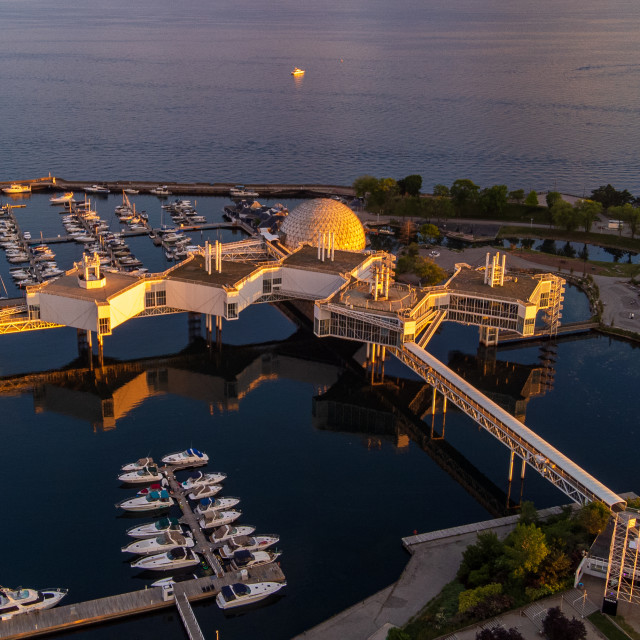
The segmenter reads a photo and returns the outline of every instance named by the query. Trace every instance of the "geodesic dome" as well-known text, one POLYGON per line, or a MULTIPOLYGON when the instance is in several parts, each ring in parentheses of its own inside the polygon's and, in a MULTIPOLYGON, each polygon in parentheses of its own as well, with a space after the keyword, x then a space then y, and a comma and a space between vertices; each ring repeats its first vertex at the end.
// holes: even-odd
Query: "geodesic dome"
POLYGON ((350 208, 336 200, 321 198, 304 202, 295 208, 284 220, 279 231, 284 235, 284 242, 287 247, 294 250, 303 244, 309 244, 316 247, 324 234, 335 233, 335 248, 340 250, 357 251, 363 251, 366 245, 364 229, 359 219, 350 208))

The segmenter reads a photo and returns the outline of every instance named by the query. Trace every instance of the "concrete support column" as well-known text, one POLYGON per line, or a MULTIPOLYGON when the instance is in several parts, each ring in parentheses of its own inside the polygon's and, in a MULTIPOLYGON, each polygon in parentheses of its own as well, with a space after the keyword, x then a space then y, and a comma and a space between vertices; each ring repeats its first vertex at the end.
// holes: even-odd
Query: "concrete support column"
POLYGON ((513 467, 515 452, 512 450, 510 453, 509 471, 508 474, 508 482, 510 483, 512 482, 513 474, 513 467))
POLYGON ((525 475, 526 463, 523 457, 522 461, 521 472, 521 479, 523 482, 525 475))
POLYGON ((446 418, 447 402, 447 397, 443 395, 443 406, 442 413, 443 411, 442 432, 442 438, 444 438, 445 434, 445 422, 446 418))
POLYGON ((104 363, 103 350, 103 336, 99 334, 97 335, 98 343, 98 363, 100 367, 102 367, 104 363))

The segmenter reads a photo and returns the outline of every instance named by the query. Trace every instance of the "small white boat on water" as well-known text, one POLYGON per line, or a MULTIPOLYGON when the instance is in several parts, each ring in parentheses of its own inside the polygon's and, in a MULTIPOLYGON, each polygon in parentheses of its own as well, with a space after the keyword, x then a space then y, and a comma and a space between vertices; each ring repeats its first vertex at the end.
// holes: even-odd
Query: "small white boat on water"
POLYGON ((239 518, 243 513, 239 510, 230 510, 228 511, 216 511, 209 513, 198 521, 199 525, 202 529, 208 529, 232 523, 239 518))
POLYGON ((181 486, 184 490, 188 491, 202 485, 215 484, 219 484, 225 480, 227 476, 226 474, 221 472, 204 473, 200 470, 197 474, 190 476, 187 480, 182 482, 181 486))
POLYGON ((177 518, 168 518, 166 517, 159 520, 134 527, 127 530, 128 535, 135 538, 152 538, 164 533, 173 532, 182 534, 183 530, 177 518))
POLYGON ((176 583, 194 579, 197 579, 199 576, 195 574, 185 574, 187 575, 170 576, 156 581, 151 584, 152 587, 170 587, 176 583))
POLYGON ((57 196, 53 196, 48 200, 52 204, 63 204, 72 200, 75 192, 69 191, 57 196))
POLYGON ((167 185, 163 185, 150 189, 150 193, 157 196, 164 197, 171 195, 171 193, 168 189, 167 185))
POLYGON ((178 547, 167 552, 155 555, 145 556, 131 563, 131 567, 148 570, 159 571, 172 570, 179 569, 200 564, 200 560, 193 550, 182 547, 178 547))
POLYGON ((227 498, 205 498, 200 500, 198 505, 193 512, 198 516, 205 516, 213 512, 232 508, 240 502, 240 498, 231 497, 227 498))
POLYGON ((232 198, 256 198, 259 196, 258 192, 252 190, 247 188, 243 185, 236 185, 230 189, 229 193, 232 198))
POLYGON ((227 542, 219 551, 221 558, 231 560, 236 552, 242 549, 249 551, 265 550, 266 549, 279 541, 279 536, 275 535, 245 536, 237 536, 229 539, 227 542))
POLYGON ((51 608, 57 605, 67 593, 67 589, 50 588, 41 590, 37 590, 28 588, 9 589, 4 587, 0 587, 0 620, 7 620, 16 615, 51 608))
POLYGON ((140 469, 127 472, 118 476, 118 478, 121 482, 134 484, 145 483, 151 483, 160 481, 163 477, 162 473, 158 470, 157 466, 153 465, 148 467, 144 467, 140 469))
POLYGON ((15 195, 16 194, 31 193, 31 185, 29 184, 26 185, 18 183, 14 183, 7 187, 2 189, 3 192, 7 194, 11 194, 15 195))
POLYGON ((275 551, 249 551, 242 549, 235 552, 230 560, 230 564, 234 570, 239 570, 244 568, 248 568, 260 566, 274 562, 281 554, 281 552, 275 551))
POLYGON ((286 582, 281 583, 271 582, 261 582, 252 584, 240 583, 236 583, 223 587, 216 597, 216 603, 222 609, 229 609, 260 601, 279 591, 282 587, 286 586, 286 582))
POLYGON ((94 184, 83 189, 87 193, 106 194, 110 193, 109 188, 103 185, 94 184))
POLYGON ((192 548, 195 544, 191 534, 182 535, 176 532, 165 532, 154 538, 147 538, 136 540, 121 548, 121 552, 132 553, 142 555, 159 554, 179 547, 192 548))
POLYGON ((130 195, 136 195, 140 193, 140 191, 136 189, 130 188, 126 188, 122 190, 127 194, 130 195))
POLYGON ((138 491, 136 495, 139 496, 145 496, 154 491, 160 491, 168 487, 168 482, 166 478, 162 478, 161 483, 155 483, 138 491))
POLYGON ((240 526, 223 525, 217 528, 211 535, 209 539, 213 543, 222 543, 236 536, 248 536, 255 532, 255 527, 250 525, 240 526))
POLYGON ((208 463, 209 459, 208 455, 196 449, 191 448, 184 451, 166 455, 161 460, 164 464, 178 466, 186 466, 203 465, 208 463))
POLYGON ((191 493, 188 494, 189 499, 194 500, 199 500, 203 498, 213 497, 219 493, 222 489, 221 485, 210 484, 208 485, 200 485, 194 489, 191 493))
POLYGON ((163 490, 159 492, 152 492, 145 496, 140 496, 117 503, 115 507, 128 511, 136 512, 147 511, 151 511, 168 508, 174 504, 174 500, 169 495, 167 491, 163 490))
POLYGON ((295 68, 291 71, 291 75, 296 76, 300 76, 305 74, 305 70, 297 67, 293 67, 295 68))
POLYGON ((152 457, 145 457, 147 458, 142 458, 134 462, 126 464, 121 467, 121 470, 126 472, 139 470, 145 467, 156 465, 152 457))

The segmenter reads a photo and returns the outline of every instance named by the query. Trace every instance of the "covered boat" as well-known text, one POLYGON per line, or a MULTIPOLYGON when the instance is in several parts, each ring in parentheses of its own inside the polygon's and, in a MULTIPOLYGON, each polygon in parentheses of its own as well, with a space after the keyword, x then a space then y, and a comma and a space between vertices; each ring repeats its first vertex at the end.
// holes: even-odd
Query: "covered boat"
POLYGON ((198 565, 200 561, 197 555, 190 549, 182 547, 178 547, 167 552, 155 555, 145 556, 131 563, 131 567, 149 570, 161 571, 178 569, 198 565))
POLYGON ((141 538, 154 537, 164 532, 172 532, 183 533, 183 530, 177 518, 170 518, 166 517, 159 520, 134 527, 127 530, 128 535, 135 538, 141 538))
POLYGON ((153 465, 152 466, 144 467, 140 469, 126 472, 118 476, 118 478, 121 482, 135 484, 154 482, 159 481, 163 479, 163 475, 159 470, 157 466, 153 465))
POLYGON ((236 551, 243 549, 248 551, 263 550, 271 546, 279 541, 279 536, 275 535, 268 535, 254 536, 242 535, 230 538, 224 546, 219 550, 220 558, 232 560, 236 551))
POLYGON ((0 620, 7 620, 17 615, 24 613, 28 613, 39 610, 52 608, 58 604, 67 593, 66 589, 51 588, 40 590, 19 588, 14 590, 3 587, 0 587, 0 620))
POLYGON ((196 465, 207 464, 209 460, 208 455, 196 449, 191 448, 184 451, 170 454, 163 457, 162 460, 163 464, 178 466, 192 466, 196 465))
POLYGON ((232 523, 242 515, 242 512, 238 510, 230 510, 228 511, 216 511, 209 513, 198 521, 199 525, 202 529, 208 529, 232 523))
POLYGON ((188 494, 189 499, 194 500, 198 500, 204 498, 211 497, 217 495, 222 489, 222 485, 208 484, 204 484, 198 486, 194 488, 192 492, 188 494))
POLYGON ((175 503, 166 490, 154 491, 145 496, 139 496, 116 504, 117 507, 127 511, 139 512, 140 511, 150 511, 168 508, 175 503))
POLYGON ((275 551, 250 551, 242 549, 234 553, 230 563, 233 569, 236 570, 264 565, 275 561, 282 553, 275 551))
POLYGON ((154 538, 147 538, 136 540, 121 548, 122 552, 144 555, 155 554, 161 553, 179 547, 192 548, 195 544, 191 534, 183 535, 179 533, 170 531, 161 534, 154 538))
POLYGON ((126 464, 121 467, 121 470, 126 472, 131 471, 139 470, 143 468, 156 465, 152 457, 145 457, 147 458, 142 458, 134 462, 126 464))
POLYGON ((262 600, 279 591, 282 587, 286 586, 286 582, 281 583, 271 582, 261 582, 252 584, 240 583, 235 583, 231 585, 223 586, 220 592, 216 597, 216 602, 220 608, 227 609, 236 607, 262 600))
POLYGON ((206 484, 218 484, 222 482, 226 479, 227 475, 221 472, 204 473, 200 471, 191 476, 181 483, 182 488, 186 490, 191 490, 198 486, 206 484))
POLYGON ((203 516, 213 512, 225 509, 229 509, 235 506, 240 502, 239 498, 230 497, 228 498, 204 498, 200 500, 198 505, 194 511, 195 514, 203 516))
POLYGON ((164 488, 168 487, 168 483, 167 479, 163 477, 160 483, 155 483, 138 491, 137 494, 139 496, 144 496, 154 491, 160 491, 164 488))
POLYGON ((246 536, 250 535, 255 531, 255 527, 250 525, 240 526, 223 525, 219 527, 211 534, 210 539, 212 543, 222 543, 235 536, 246 536))

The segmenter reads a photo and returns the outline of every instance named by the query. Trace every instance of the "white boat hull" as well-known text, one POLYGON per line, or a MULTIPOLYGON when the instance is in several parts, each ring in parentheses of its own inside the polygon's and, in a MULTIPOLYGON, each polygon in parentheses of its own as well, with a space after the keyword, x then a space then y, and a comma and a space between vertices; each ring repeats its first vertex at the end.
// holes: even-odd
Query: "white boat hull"
POLYGON ((229 609, 261 601, 280 590, 287 583, 261 582, 263 583, 245 584, 246 583, 239 584, 243 591, 250 591, 246 594, 241 594, 233 589, 238 585, 231 585, 229 590, 221 591, 216 597, 216 602, 219 607, 223 609, 229 609), (224 596, 231 591, 233 594, 233 600, 224 596))
POLYGON ((166 553, 143 557, 131 563, 132 567, 146 570, 157 571, 163 571, 179 569, 198 565, 200 562, 199 558, 191 551, 186 558, 175 560, 170 559, 166 553))
POLYGON ((198 520, 199 526, 203 529, 208 529, 217 527, 234 522, 236 520, 242 515, 242 512, 238 510, 232 510, 228 511, 216 512, 198 520))
POLYGON ((220 498, 210 501, 207 506, 203 508, 202 505, 198 505, 194 511, 196 515, 206 516, 206 515, 217 511, 221 511, 226 509, 230 509, 240 503, 240 498, 220 498))

